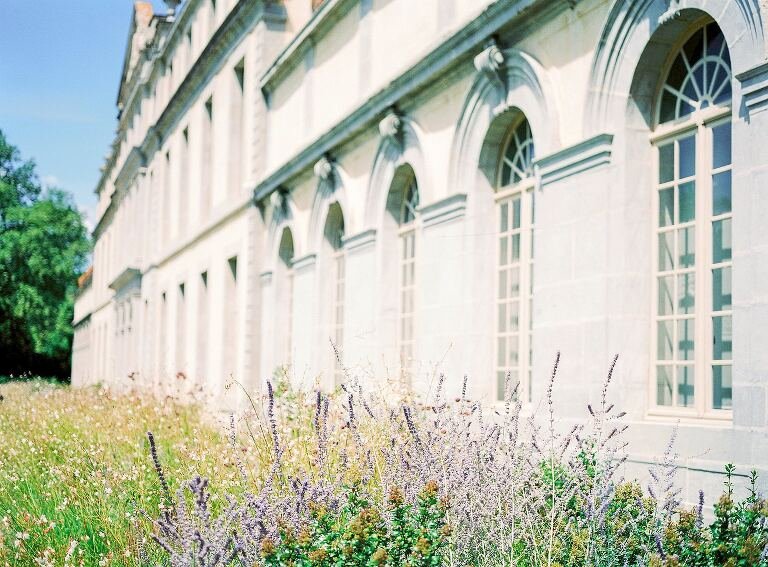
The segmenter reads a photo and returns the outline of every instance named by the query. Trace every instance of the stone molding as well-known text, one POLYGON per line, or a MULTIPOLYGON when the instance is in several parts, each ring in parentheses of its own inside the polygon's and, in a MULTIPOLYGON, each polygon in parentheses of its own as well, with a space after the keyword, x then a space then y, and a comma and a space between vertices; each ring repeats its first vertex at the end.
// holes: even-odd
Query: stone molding
POLYGON ((379 135, 383 138, 398 142, 403 130, 403 120, 396 110, 393 107, 378 124, 379 135))
POLYGON ((611 159, 613 138, 612 134, 603 133, 539 159, 535 163, 539 174, 541 186, 561 180, 610 163, 611 159))
POLYGON ((334 164, 326 154, 315 163, 313 168, 314 174, 323 182, 328 182, 333 180, 334 168, 334 164))
POLYGON ((293 260, 292 266, 295 271, 303 271, 314 266, 318 257, 315 253, 311 253, 297 259, 293 260))
POLYGON ((752 113, 764 110, 768 107, 768 63, 764 63, 734 77, 741 82, 741 93, 745 108, 748 116, 752 113))
POLYGON ((437 79, 449 73, 465 62, 470 61, 492 35, 504 26, 514 22, 523 23, 535 17, 541 21, 571 7, 569 0, 510 0, 496 2, 485 9, 452 35, 438 44, 427 54, 348 114, 345 118, 321 134, 271 172, 254 188, 254 201, 259 202, 279 186, 285 184, 309 168, 324 154, 330 152, 377 122, 388 109, 394 107, 402 98, 440 84, 437 79))
POLYGON ((419 213, 421 216, 422 227, 426 228, 451 221, 460 218, 464 216, 466 209, 467 193, 457 193, 419 208, 419 213))
POLYGON ((476 69, 479 73, 484 73, 501 86, 504 86, 503 70, 505 59, 504 54, 497 45, 495 40, 491 39, 485 49, 476 55, 473 62, 476 69))
POLYGON ((343 248, 348 252, 360 250, 375 244, 376 238, 376 229, 368 229, 362 232, 343 238, 343 248))

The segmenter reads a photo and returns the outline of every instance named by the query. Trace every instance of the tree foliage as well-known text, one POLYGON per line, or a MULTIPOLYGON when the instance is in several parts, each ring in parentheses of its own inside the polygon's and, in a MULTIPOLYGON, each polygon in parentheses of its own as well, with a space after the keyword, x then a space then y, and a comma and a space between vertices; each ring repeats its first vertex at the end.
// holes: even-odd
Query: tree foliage
POLYGON ((27 372, 68 377, 72 332, 73 299, 77 283, 76 278, 86 264, 90 247, 82 216, 69 193, 55 188, 42 188, 32 160, 23 160, 18 149, 7 141, 4 133, 0 130, 0 374, 19 374, 27 372))

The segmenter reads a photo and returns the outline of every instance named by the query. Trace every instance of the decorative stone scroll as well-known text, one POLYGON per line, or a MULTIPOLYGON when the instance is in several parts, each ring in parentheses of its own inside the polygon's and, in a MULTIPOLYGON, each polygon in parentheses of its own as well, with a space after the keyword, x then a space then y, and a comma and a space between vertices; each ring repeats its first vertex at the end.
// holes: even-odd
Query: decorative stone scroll
POLYGON ((502 74, 505 60, 504 54, 492 38, 486 45, 485 49, 475 56, 474 61, 474 65, 478 72, 484 73, 495 82, 503 86, 504 79, 502 74))

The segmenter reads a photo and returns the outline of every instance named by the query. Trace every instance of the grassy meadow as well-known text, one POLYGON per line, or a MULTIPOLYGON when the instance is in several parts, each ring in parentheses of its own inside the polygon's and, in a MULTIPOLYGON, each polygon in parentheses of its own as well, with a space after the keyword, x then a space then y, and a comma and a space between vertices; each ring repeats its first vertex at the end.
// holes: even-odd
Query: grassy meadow
MULTIPOLYGON (((151 429, 157 438, 159 454, 172 490, 181 481, 198 474, 209 477, 217 490, 235 491, 239 477, 231 459, 231 450, 222 428, 205 422, 194 407, 132 395, 115 395, 98 388, 78 390, 48 382, 38 381, 0 383, 0 565, 136 565, 141 563, 140 554, 143 547, 152 552, 151 546, 143 546, 141 540, 150 523, 146 516, 156 517, 161 503, 161 492, 149 453, 146 432, 151 429)), ((219 493, 213 492, 212 501, 216 503, 219 493)))

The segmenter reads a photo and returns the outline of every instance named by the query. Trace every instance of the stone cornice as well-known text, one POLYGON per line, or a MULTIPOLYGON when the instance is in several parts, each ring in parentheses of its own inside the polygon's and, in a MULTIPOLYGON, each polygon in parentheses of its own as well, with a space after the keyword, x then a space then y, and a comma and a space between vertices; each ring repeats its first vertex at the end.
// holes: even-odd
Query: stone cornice
POLYGON ((459 218, 464 215, 466 209, 467 193, 457 193, 444 198, 440 200, 423 206, 419 208, 419 212, 423 226, 428 227, 459 218))
MULTIPOLYGON (((258 203, 278 187, 285 184, 311 166, 324 154, 331 151, 372 125, 383 117, 386 111, 407 95, 411 95, 436 84, 437 79, 465 61, 471 59, 500 28, 513 22, 523 22, 530 18, 541 17, 541 12, 568 9, 573 2, 565 0, 497 0, 455 33, 437 45, 430 52, 351 112, 346 118, 329 129, 285 162, 254 188, 254 201, 258 203)), ((327 4, 329 8, 344 0, 331 1, 327 4)))
MULTIPOLYGON (((141 144, 133 148, 121 166, 116 179, 132 178, 132 169, 144 164, 129 157, 137 152, 148 157, 160 145, 179 119, 198 95, 200 90, 220 68, 231 51, 235 49, 244 35, 261 19, 280 19, 286 16, 281 5, 271 3, 266 0, 252 1, 241 0, 229 13, 226 19, 218 28, 173 95, 155 124, 148 129, 141 144)), ((94 235, 107 215, 106 210, 94 231, 94 235)), ((107 210, 112 206, 111 202, 107 210)))
POLYGON ((342 17, 346 14, 350 7, 357 4, 357 0, 328 0, 322 4, 319 9, 315 11, 309 20, 277 57, 260 79, 260 86, 265 93, 271 93, 287 75, 302 61, 307 49, 321 37, 342 17))
POLYGON ((612 148, 613 134, 602 133, 576 144, 539 159, 534 163, 538 169, 542 186, 588 170, 596 167, 610 163, 612 148))
POLYGON ((376 229, 369 229, 364 231, 344 238, 343 241, 343 248, 348 252, 361 249, 374 244, 376 237, 376 229))
POLYGON ((765 63, 735 76, 741 82, 741 94, 748 114, 756 111, 768 107, 768 63, 765 63))
POLYGON ((300 258, 296 259, 292 262, 292 268, 297 271, 301 271, 315 265, 317 257, 315 253, 310 253, 300 258))

